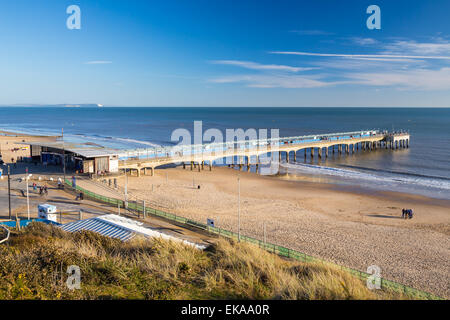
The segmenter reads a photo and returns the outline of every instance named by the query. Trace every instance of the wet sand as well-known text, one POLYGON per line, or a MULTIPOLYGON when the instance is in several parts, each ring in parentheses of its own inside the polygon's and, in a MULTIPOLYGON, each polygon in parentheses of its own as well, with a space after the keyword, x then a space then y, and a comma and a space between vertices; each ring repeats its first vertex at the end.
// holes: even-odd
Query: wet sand
MULTIPOLYGON (((340 187, 335 185, 292 181, 219 167, 199 172, 177 168, 157 169, 154 176, 128 177, 128 190, 131 200, 135 197, 146 200, 149 205, 206 223, 207 218, 213 218, 217 226, 237 232, 238 220, 238 189, 237 178, 239 174, 241 190, 241 234, 263 239, 264 224, 266 224, 267 241, 294 249, 344 265, 364 270, 371 265, 378 265, 381 269, 381 276, 446 297, 450 297, 449 281, 450 259, 450 201, 432 199, 420 196, 391 192, 374 192, 340 187), (401 219, 401 208, 413 208, 415 214, 412 220, 401 219)), ((124 186, 124 177, 118 179, 120 186, 124 186)))

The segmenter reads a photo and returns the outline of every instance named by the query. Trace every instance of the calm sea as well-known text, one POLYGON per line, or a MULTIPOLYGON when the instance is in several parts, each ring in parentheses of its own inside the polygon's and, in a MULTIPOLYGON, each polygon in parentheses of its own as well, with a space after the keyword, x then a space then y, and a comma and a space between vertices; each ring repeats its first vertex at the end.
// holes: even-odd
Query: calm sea
POLYGON ((280 129, 280 136, 290 136, 351 131, 367 129, 409 130, 411 134, 411 148, 394 151, 380 150, 345 157, 331 157, 323 161, 303 162, 303 156, 299 156, 297 164, 283 164, 281 169, 295 179, 330 182, 382 190, 405 191, 439 198, 450 199, 450 109, 418 108, 134 108, 128 107, 106 108, 46 108, 0 107, 0 128, 6 130, 45 134, 59 134, 63 127, 66 139, 77 140, 88 140, 107 146, 125 149, 158 145, 172 145, 171 138, 172 131, 178 128, 193 130, 193 120, 203 120, 203 129, 216 128, 220 130, 240 128, 247 129, 251 128, 280 129))

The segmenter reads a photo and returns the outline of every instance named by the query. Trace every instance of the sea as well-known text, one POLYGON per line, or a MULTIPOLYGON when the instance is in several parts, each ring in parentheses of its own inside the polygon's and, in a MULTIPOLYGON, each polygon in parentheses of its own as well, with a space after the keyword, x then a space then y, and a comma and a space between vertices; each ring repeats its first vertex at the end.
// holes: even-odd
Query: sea
POLYGON ((298 180, 298 182, 319 182, 377 191, 394 191, 411 193, 441 199, 450 199, 450 108, 292 108, 274 107, 270 108, 168 107, 43 107, 0 107, 0 130, 43 135, 60 135, 63 128, 65 140, 80 141, 87 141, 111 148, 122 149, 148 148, 173 145, 178 143, 170 140, 175 129, 186 129, 194 134, 194 121, 202 121, 203 131, 212 128, 221 130, 226 137, 226 129, 278 129, 280 137, 289 136, 311 135, 376 129, 395 131, 404 130, 409 132, 411 136, 409 149, 389 150, 381 149, 371 152, 359 152, 352 156, 332 156, 321 160, 316 157, 312 160, 308 157, 305 162, 302 152, 297 158, 297 162, 281 163, 278 177, 282 179, 298 180))

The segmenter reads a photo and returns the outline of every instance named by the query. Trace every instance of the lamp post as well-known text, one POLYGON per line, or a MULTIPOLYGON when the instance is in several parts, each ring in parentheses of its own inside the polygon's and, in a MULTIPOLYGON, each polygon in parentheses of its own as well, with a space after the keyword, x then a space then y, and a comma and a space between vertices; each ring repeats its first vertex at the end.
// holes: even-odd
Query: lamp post
POLYGON ((65 151, 64 138, 63 127, 62 129, 62 134, 61 138, 62 136, 63 153, 63 180, 64 178, 63 182, 63 186, 64 186, 66 179, 66 172, 65 155, 65 151))
POLYGON ((128 178, 127 169, 125 169, 125 177, 126 175, 125 180, 125 202, 124 204, 126 210, 128 207, 128 196, 127 192, 128 178))
POLYGON ((25 178, 26 184, 26 188, 27 204, 27 215, 29 221, 30 219, 30 215, 29 198, 29 178, 28 167, 26 167, 26 180, 25 178))
POLYGON ((13 219, 12 218, 11 209, 11 196, 10 179, 10 168, 9 164, 7 168, 8 172, 8 194, 9 210, 9 220, 13 219))
POLYGON ((240 178, 238 175, 238 240, 240 243, 240 178))

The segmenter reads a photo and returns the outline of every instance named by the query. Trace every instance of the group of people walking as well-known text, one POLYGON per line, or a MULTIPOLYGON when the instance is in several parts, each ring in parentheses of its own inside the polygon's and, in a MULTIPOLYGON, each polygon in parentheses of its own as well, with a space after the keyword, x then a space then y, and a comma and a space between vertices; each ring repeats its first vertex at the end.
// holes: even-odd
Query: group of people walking
POLYGON ((411 209, 402 209, 402 218, 405 219, 412 219, 413 217, 413 210, 411 209))
POLYGON ((33 183, 33 190, 36 191, 37 191, 38 187, 39 189, 39 195, 48 195, 48 188, 45 184, 44 186, 39 186, 35 183, 33 183))

